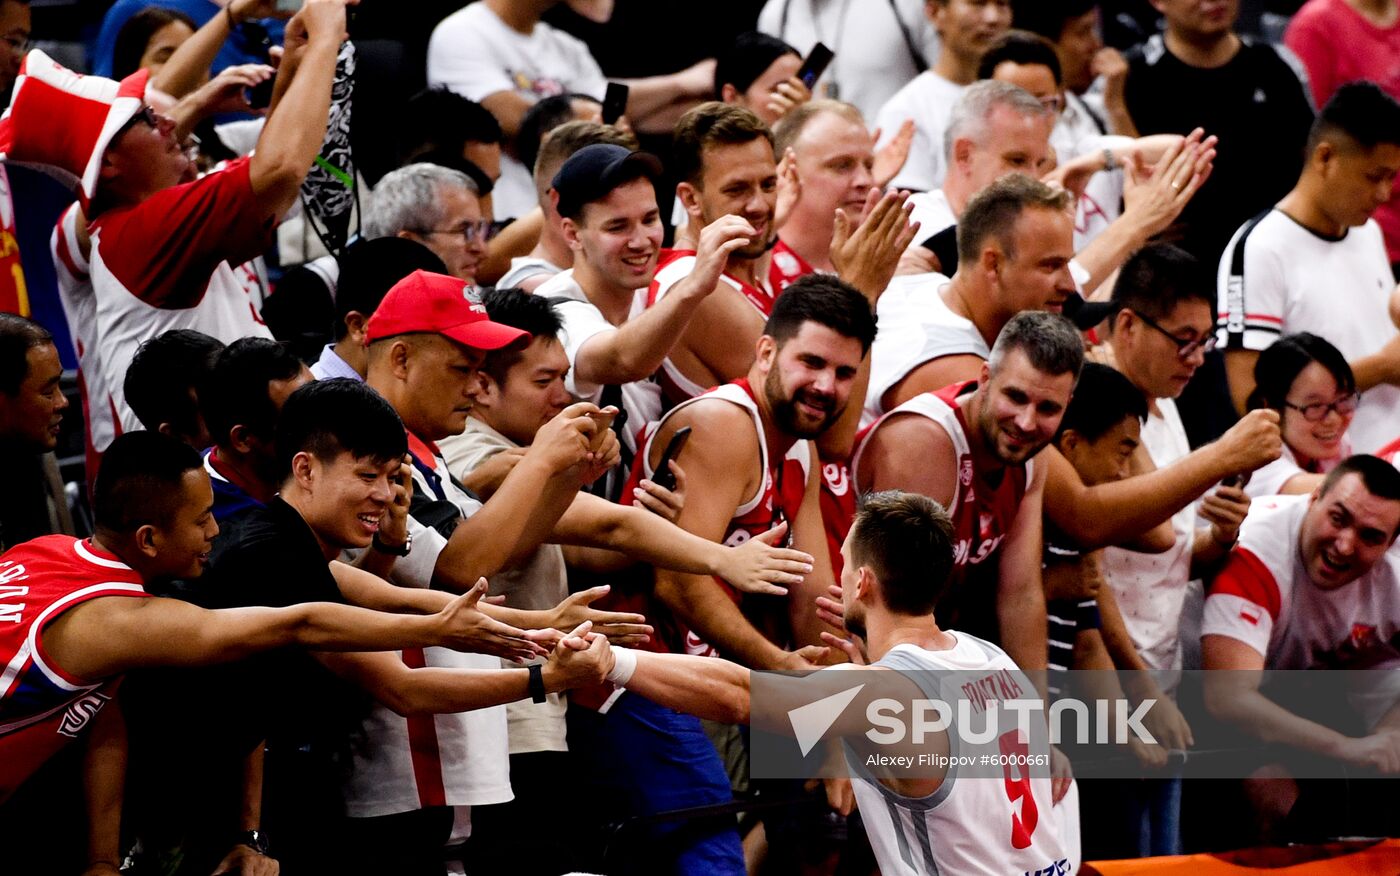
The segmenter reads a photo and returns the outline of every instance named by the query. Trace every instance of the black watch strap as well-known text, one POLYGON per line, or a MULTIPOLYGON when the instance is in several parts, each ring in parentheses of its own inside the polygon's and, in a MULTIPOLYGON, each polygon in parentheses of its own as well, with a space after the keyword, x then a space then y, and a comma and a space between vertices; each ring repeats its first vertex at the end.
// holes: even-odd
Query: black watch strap
POLYGON ((542 667, 540 664, 533 664, 528 667, 529 676, 528 691, 534 703, 545 703, 547 694, 543 680, 542 667))
POLYGON ((400 557, 404 557, 410 554, 412 547, 412 536, 407 536, 403 544, 397 547, 389 546, 380 539, 380 535, 376 532, 372 539, 372 546, 374 550, 391 556, 400 557))
POLYGON ((236 840, 237 844, 246 846, 265 856, 270 854, 267 836, 262 830, 251 829, 239 833, 236 840))

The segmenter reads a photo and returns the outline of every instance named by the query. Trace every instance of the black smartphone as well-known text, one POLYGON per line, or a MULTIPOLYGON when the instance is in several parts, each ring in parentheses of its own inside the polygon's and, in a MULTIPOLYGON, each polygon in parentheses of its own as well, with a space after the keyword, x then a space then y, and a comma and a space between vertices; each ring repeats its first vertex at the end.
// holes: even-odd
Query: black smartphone
POLYGON ((1221 486, 1230 487, 1242 488, 1248 484, 1251 478, 1252 472, 1242 472, 1230 476, 1221 481, 1221 486))
POLYGON ((796 75, 810 91, 834 58, 834 52, 821 42, 817 42, 804 60, 796 75))
POLYGON ((613 125, 625 112, 630 90, 628 85, 615 82, 608 82, 602 106, 602 120, 604 124, 613 125))
POLYGON ((276 76, 273 76, 255 86, 245 89, 246 99, 250 108, 254 110, 266 109, 271 103, 276 76))
POLYGON ((692 428, 687 426, 680 429, 675 433, 665 449, 656 469, 650 480, 654 483, 668 490, 673 490, 676 485, 676 478, 671 466, 672 460, 681 452, 691 433, 692 428))

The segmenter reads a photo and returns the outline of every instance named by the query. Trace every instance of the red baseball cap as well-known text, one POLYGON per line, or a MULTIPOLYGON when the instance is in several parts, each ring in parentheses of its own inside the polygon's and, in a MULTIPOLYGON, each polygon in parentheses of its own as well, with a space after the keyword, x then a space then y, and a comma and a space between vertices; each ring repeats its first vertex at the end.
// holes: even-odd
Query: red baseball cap
POLYGON ((491 321, 477 289, 455 277, 416 269, 390 289, 369 320, 366 330, 366 344, 389 337, 412 333, 436 333, 469 347, 484 350, 497 350, 531 336, 528 332, 491 321))

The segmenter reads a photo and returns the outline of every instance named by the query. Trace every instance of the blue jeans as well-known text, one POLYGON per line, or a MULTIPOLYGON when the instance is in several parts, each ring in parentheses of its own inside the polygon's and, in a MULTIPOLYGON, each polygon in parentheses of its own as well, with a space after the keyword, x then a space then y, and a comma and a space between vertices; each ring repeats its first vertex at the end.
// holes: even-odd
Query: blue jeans
MULTIPOLYGON (((618 807, 605 815, 615 820, 698 806, 728 803, 733 799, 730 784, 718 755, 697 719, 658 705, 634 693, 624 694, 605 715, 577 706, 569 710, 569 748, 588 770, 596 788, 618 807)), ((671 823, 649 827, 647 848, 664 848, 675 853, 669 865, 654 860, 636 861, 635 834, 625 839, 621 856, 614 851, 613 858, 626 862, 627 872, 672 873, 681 876, 743 876, 746 872, 740 840, 731 817, 717 827, 671 823)))
POLYGON ((1121 800, 1125 831, 1124 842, 1136 845, 1136 857, 1181 855, 1180 826, 1180 813, 1182 782, 1180 774, 1167 778, 1123 782, 1121 800))

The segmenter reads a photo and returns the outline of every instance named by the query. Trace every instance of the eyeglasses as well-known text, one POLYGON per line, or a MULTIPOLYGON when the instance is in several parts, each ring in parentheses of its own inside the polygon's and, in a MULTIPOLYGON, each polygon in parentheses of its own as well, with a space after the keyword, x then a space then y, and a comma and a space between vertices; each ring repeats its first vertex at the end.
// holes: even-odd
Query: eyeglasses
POLYGON ((457 228, 447 229, 426 229, 418 232, 422 234, 462 235, 468 243, 478 242, 485 243, 491 240, 495 235, 496 229, 492 220, 482 219, 480 220, 470 221, 457 228))
POLYGON ((160 118, 153 108, 148 105, 144 106, 118 130, 117 135, 124 133, 139 123, 143 123, 154 129, 158 129, 160 124, 160 118))
POLYGON ((1216 347, 1217 337, 1212 331, 1202 337, 1194 340, 1180 338, 1150 318, 1135 310, 1129 309, 1131 313, 1143 322, 1167 338, 1176 346, 1178 359, 1187 360, 1198 351, 1204 354, 1210 352, 1216 347))
POLYGON ((1342 396, 1329 403, 1316 403, 1299 406, 1284 400, 1284 407, 1298 411, 1307 422, 1321 422, 1333 411, 1344 417, 1351 416, 1356 410, 1359 404, 1360 396, 1354 392, 1342 396))

